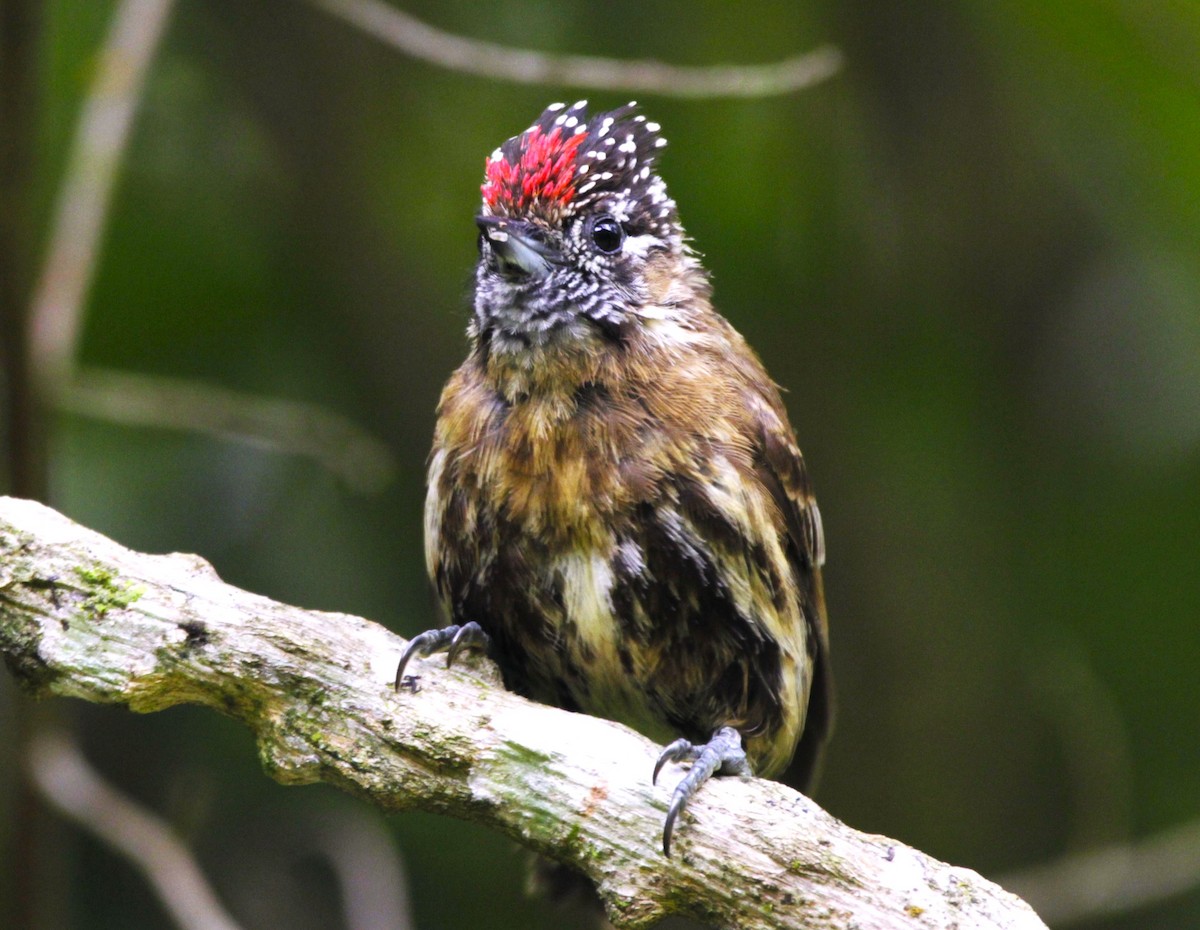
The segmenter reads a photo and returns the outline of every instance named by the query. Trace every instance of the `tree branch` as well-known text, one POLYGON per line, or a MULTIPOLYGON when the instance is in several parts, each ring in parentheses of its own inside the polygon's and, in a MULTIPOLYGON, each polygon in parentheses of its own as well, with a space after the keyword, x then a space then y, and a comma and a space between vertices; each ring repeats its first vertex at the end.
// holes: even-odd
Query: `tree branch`
MULTIPOLYGON (((66 734, 47 730, 32 737, 25 761, 29 776, 43 796, 60 813, 128 859, 144 876, 175 924, 183 930, 242 930, 223 908, 194 857, 165 821, 106 782, 66 734)), ((382 821, 360 807, 347 806, 288 820, 288 828, 275 839, 288 850, 270 864, 283 874, 292 869, 300 858, 316 856, 326 861, 337 880, 346 930, 409 930, 413 927, 405 865, 382 821)))
POLYGON ((836 74, 842 65, 841 52, 829 45, 776 62, 758 65, 676 66, 652 60, 629 60, 580 55, 559 55, 509 47, 445 32, 381 0, 312 0, 313 4, 410 56, 452 71, 527 84, 555 84, 691 98, 750 98, 789 94, 820 83, 836 74))
POLYGON ((366 495, 380 492, 395 478, 396 460, 386 445, 353 421, 322 406, 294 400, 235 391, 213 383, 87 366, 79 369, 61 393, 59 408, 82 416, 133 426, 182 430, 225 440, 247 443, 274 452, 308 458, 338 478, 349 490, 366 495))
POLYGON ((163 822, 102 781, 88 765, 79 750, 63 736, 42 733, 31 742, 28 763, 31 777, 42 792, 59 810, 125 855, 142 871, 175 923, 184 930, 241 930, 240 926, 224 911, 194 859, 163 822))
POLYGON ((43 402, 56 400, 73 375, 83 323, 85 298, 94 274, 109 205, 147 75, 170 17, 174 0, 124 0, 117 9, 86 96, 57 201, 49 245, 31 303, 28 338, 31 373, 40 380, 36 386, 43 402))
POLYGON ((1200 818, 1176 825, 1136 842, 1109 845, 1068 854, 1060 859, 1011 873, 1006 880, 1033 900, 1042 902, 1044 916, 1058 928, 1089 920, 1101 920, 1128 913, 1188 892, 1200 885, 1200 818))
POLYGON ((617 927, 647 928, 668 913, 683 913, 722 927, 755 928, 1044 928, 1027 905, 970 870, 948 866, 895 841, 854 831, 784 785, 762 780, 716 779, 692 802, 676 834, 676 854, 667 860, 657 847, 670 788, 650 786, 649 775, 659 747, 621 725, 532 703, 505 691, 492 665, 480 661, 447 671, 438 659, 416 660, 419 691, 396 694, 389 685, 403 641, 376 624, 355 617, 296 609, 223 584, 208 564, 194 556, 136 554, 38 504, 0 497, 0 651, 16 677, 34 692, 116 703, 147 713, 185 702, 203 704, 244 722, 255 734, 265 769, 282 784, 327 781, 389 810, 424 809, 484 823, 540 853, 570 864, 594 880, 617 927))

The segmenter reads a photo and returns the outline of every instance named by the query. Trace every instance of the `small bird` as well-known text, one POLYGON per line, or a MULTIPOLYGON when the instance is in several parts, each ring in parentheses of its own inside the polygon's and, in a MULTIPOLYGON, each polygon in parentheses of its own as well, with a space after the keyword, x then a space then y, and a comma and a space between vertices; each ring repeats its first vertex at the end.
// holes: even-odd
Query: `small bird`
POLYGON ((666 139, 632 104, 589 117, 586 102, 551 105, 529 129, 505 142, 486 160, 468 357, 442 391, 429 466, 425 518, 426 566, 450 625, 415 636, 400 659, 395 684, 401 689, 411 656, 481 647, 497 662, 508 689, 541 702, 619 721, 666 745, 652 779, 669 760, 693 763, 673 792, 661 839, 668 857, 676 819, 691 797, 712 774, 779 776, 794 758, 797 787, 809 787, 831 726, 832 692, 821 568, 825 553, 821 518, 778 388, 741 335, 712 308, 709 278, 688 241, 656 165, 666 139))

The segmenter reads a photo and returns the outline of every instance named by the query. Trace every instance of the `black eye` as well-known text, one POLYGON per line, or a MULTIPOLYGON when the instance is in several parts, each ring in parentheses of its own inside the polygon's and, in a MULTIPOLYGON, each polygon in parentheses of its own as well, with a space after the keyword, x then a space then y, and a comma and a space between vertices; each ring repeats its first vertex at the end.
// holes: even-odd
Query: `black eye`
POLYGON ((599 251, 609 254, 617 252, 621 247, 624 241, 625 233, 620 223, 611 215, 604 214, 591 219, 589 232, 593 243, 599 251))

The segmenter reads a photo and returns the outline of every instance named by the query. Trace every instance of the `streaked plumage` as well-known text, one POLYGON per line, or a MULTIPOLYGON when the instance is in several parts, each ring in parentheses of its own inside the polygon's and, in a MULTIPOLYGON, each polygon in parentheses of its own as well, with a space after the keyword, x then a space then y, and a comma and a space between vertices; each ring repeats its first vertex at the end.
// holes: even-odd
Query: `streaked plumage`
POLYGON ((737 728, 755 774, 781 774, 800 744, 799 766, 811 774, 826 736, 831 707, 827 636, 820 570, 824 555, 820 516, 777 388, 743 338, 712 309, 707 275, 685 243, 674 205, 654 169, 662 137, 631 106, 590 118, 581 104, 549 109, 530 130, 506 143, 488 161, 470 353, 443 391, 430 464, 425 524, 427 567, 450 623, 479 623, 509 687, 536 700, 625 722, 654 739, 705 741, 721 726, 737 728))

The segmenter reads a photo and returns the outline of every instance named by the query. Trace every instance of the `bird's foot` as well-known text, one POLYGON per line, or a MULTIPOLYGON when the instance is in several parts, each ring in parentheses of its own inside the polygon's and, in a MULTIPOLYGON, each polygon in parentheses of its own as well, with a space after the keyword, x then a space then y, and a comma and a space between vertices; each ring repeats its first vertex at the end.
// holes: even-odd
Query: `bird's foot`
POLYGON ((671 840, 676 819, 691 798, 707 780, 715 774, 748 776, 752 774, 738 731, 731 727, 722 727, 715 732, 708 743, 697 745, 681 738, 664 748, 654 768, 652 783, 656 783, 660 771, 667 762, 692 761, 691 769, 675 788, 664 826, 663 837, 663 853, 669 857, 671 840))
POLYGON ((395 680, 395 690, 400 691, 404 686, 406 666, 414 655, 428 656, 441 651, 447 651, 447 667, 450 667, 463 649, 471 647, 485 649, 490 645, 490 638, 476 622, 471 622, 461 625, 452 625, 439 629, 426 631, 412 638, 401 657, 397 669, 395 680))

